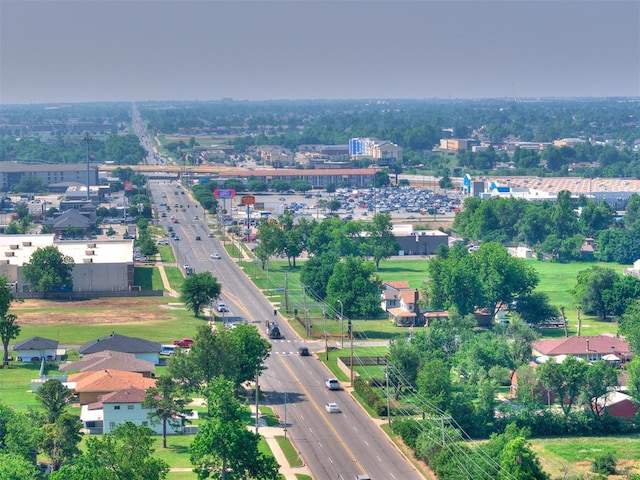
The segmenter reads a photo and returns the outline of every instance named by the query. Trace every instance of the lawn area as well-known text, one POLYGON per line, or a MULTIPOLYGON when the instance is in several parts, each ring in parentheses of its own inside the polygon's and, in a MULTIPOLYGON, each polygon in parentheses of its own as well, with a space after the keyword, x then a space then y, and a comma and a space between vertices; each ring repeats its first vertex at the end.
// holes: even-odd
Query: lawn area
POLYGON ((184 276, 179 268, 170 266, 166 266, 164 267, 169 283, 173 289, 179 292, 181 288, 184 281, 184 276))
POLYGON ((40 363, 34 364, 11 362, 11 367, 0 369, 0 401, 14 409, 25 410, 30 407, 40 407, 35 395, 31 392, 31 380, 38 378, 39 373, 40 363))
POLYGON ((161 245, 157 246, 162 262, 167 263, 174 263, 175 261, 175 257, 171 246, 161 245))
POLYGON ((157 267, 149 266, 142 267, 135 267, 134 272, 134 284, 144 290, 162 290, 164 289, 161 277, 157 267))
POLYGON ((640 435, 630 435, 628 436, 585 437, 550 438, 546 439, 531 439, 530 442, 533 450, 537 455, 545 471, 555 478, 561 478, 565 475, 580 477, 586 475, 594 458, 610 452, 618 458, 618 470, 621 474, 626 467, 633 468, 632 473, 640 474, 640 435), (564 470, 568 468, 568 473, 564 470))

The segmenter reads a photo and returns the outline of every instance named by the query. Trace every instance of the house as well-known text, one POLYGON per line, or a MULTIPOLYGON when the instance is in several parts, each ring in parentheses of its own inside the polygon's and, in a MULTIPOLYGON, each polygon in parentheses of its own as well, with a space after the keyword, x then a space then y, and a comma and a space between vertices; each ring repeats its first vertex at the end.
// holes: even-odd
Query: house
POLYGON ((59 366, 59 371, 77 371, 81 372, 105 370, 118 370, 139 373, 145 377, 150 378, 155 367, 153 363, 148 361, 139 359, 132 353, 117 352, 117 351, 106 350, 103 351, 84 355, 81 360, 73 362, 67 362, 59 366))
POLYGON ((632 356, 628 342, 623 338, 611 335, 599 335, 595 336, 570 337, 564 338, 539 340, 532 342, 532 354, 534 358, 543 356, 554 357, 562 355, 572 355, 585 360, 592 362, 603 359, 608 355, 614 355, 623 363, 630 360, 632 356))
POLYGON ((405 291, 410 289, 408 282, 404 281, 398 281, 394 282, 387 282, 383 283, 383 290, 381 294, 381 307, 384 311, 388 311, 389 309, 399 307, 400 305, 400 292, 405 291))
POLYGON ((597 405, 602 414, 605 414, 611 417, 622 418, 634 418, 638 413, 639 409, 632 397, 622 392, 616 391, 610 391, 610 392, 593 400, 597 405))
POLYGON ((159 365, 159 354, 161 350, 161 344, 138 338, 125 336, 113 333, 111 335, 90 341, 80 347, 79 353, 82 358, 85 355, 109 350, 118 352, 134 354, 136 358, 150 362, 155 365, 159 365))
MULTIPOLYGON (((143 408, 142 404, 146 396, 146 390, 133 387, 119 390, 99 396, 97 401, 82 406, 80 418, 86 433, 97 434, 104 434, 111 433, 117 426, 126 422, 131 422, 138 426, 147 426, 158 434, 162 434, 162 421, 152 422, 148 416, 152 409, 143 408)), ((175 429, 167 422, 167 434, 182 433, 182 427, 175 429)))
POLYGON ((78 401, 82 406, 97 401, 99 396, 129 388, 136 388, 144 390, 155 386, 157 380, 145 377, 139 373, 116 370, 102 370, 98 371, 91 371, 72 374, 67 377, 67 383, 69 387, 78 397, 78 401))
POLYGON ((38 362, 43 359, 53 361, 59 361, 66 351, 58 348, 59 341, 35 336, 19 342, 15 343, 13 347, 13 357, 17 359, 20 362, 38 362))
POLYGON ((59 237, 64 236, 68 232, 73 231, 82 232, 80 233, 76 233, 75 236, 85 236, 91 228, 95 226, 95 221, 82 214, 79 210, 74 209, 70 209, 51 219, 47 219, 42 224, 50 227, 52 232, 59 237))
POLYGON ((533 394, 539 403, 550 405, 555 402, 556 398, 555 391, 552 389, 547 389, 537 381, 537 377, 535 375, 535 369, 540 365, 532 360, 528 365, 520 367, 518 370, 513 370, 510 379, 510 398, 517 398, 517 392, 519 387, 526 388, 528 383, 533 392, 533 394), (521 374, 524 378, 519 378, 521 374))
POLYGON ((424 326, 424 319, 419 310, 418 302, 419 298, 419 291, 416 289, 404 290, 385 290, 382 294, 383 304, 388 305, 398 305, 385 308, 390 320, 397 326, 404 326, 408 327, 415 326, 424 326))

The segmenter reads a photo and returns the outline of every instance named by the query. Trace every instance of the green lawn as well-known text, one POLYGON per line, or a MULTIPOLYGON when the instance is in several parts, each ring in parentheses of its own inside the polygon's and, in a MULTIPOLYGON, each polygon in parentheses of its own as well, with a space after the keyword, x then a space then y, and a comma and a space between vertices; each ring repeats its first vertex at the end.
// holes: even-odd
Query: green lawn
POLYGON ((163 283, 157 267, 149 266, 145 266, 143 267, 135 267, 134 272, 134 284, 144 290, 163 290, 163 283))
POLYGON ((173 263, 175 262, 175 258, 172 247, 170 246, 162 245, 157 246, 162 262, 167 263, 173 263))
POLYGON ((178 267, 165 266, 165 272, 167 276, 169 283, 173 289, 179 292, 181 288, 184 281, 184 276, 181 271, 178 267))
POLYGON ((0 369, 0 401, 10 406, 15 409, 24 410, 30 407, 38 407, 39 403, 37 402, 35 394, 31 393, 31 380, 38 378, 40 363, 34 364, 26 364, 15 362, 11 362, 11 367, 0 369))

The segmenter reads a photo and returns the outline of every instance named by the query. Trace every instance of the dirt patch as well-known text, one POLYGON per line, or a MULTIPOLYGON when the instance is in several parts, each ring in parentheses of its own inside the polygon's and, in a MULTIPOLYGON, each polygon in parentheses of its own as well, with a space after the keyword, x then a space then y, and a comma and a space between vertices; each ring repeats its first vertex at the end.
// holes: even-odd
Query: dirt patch
POLYGON ((125 324, 162 321, 173 318, 166 307, 167 303, 162 297, 133 297, 131 298, 106 298, 78 301, 27 300, 21 303, 14 303, 11 307, 11 312, 17 315, 21 325, 84 324, 125 324))

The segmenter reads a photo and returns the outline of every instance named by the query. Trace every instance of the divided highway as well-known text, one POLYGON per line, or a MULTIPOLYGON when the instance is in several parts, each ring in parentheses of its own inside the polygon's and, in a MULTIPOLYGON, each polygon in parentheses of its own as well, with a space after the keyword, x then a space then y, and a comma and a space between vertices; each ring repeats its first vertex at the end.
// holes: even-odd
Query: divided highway
MULTIPOLYGON (((297 356, 297 347, 308 344, 299 338, 283 317, 274 318, 274 308, 227 254, 218 239, 208 237, 207 223, 201 208, 190 202, 189 195, 180 193, 174 184, 151 181, 150 186, 156 205, 167 202, 172 209, 170 213, 178 219, 178 223, 172 224, 169 217, 160 219, 165 229, 170 223, 181 240, 172 241, 178 263, 189 264, 197 272, 210 270, 222 285, 222 299, 229 307, 231 316, 240 316, 252 323, 265 335, 265 320, 276 320, 284 338, 272 341, 272 352, 266 362, 267 369, 261 373, 259 381, 262 390, 286 427, 285 431, 316 478, 352 480, 359 474, 367 474, 374 480, 411 480, 424 478, 400 453, 381 430, 354 399, 344 390, 335 391, 327 389, 324 382, 331 372, 314 356, 297 356), (329 402, 338 403, 341 413, 327 413, 324 405, 329 402), (212 252, 219 252, 223 258, 216 260, 209 258, 212 252), (184 211, 172 207, 175 202, 184 207, 184 211), (194 240, 197 235, 202 240, 194 240)), ((312 352, 315 346, 309 345, 312 352)))

